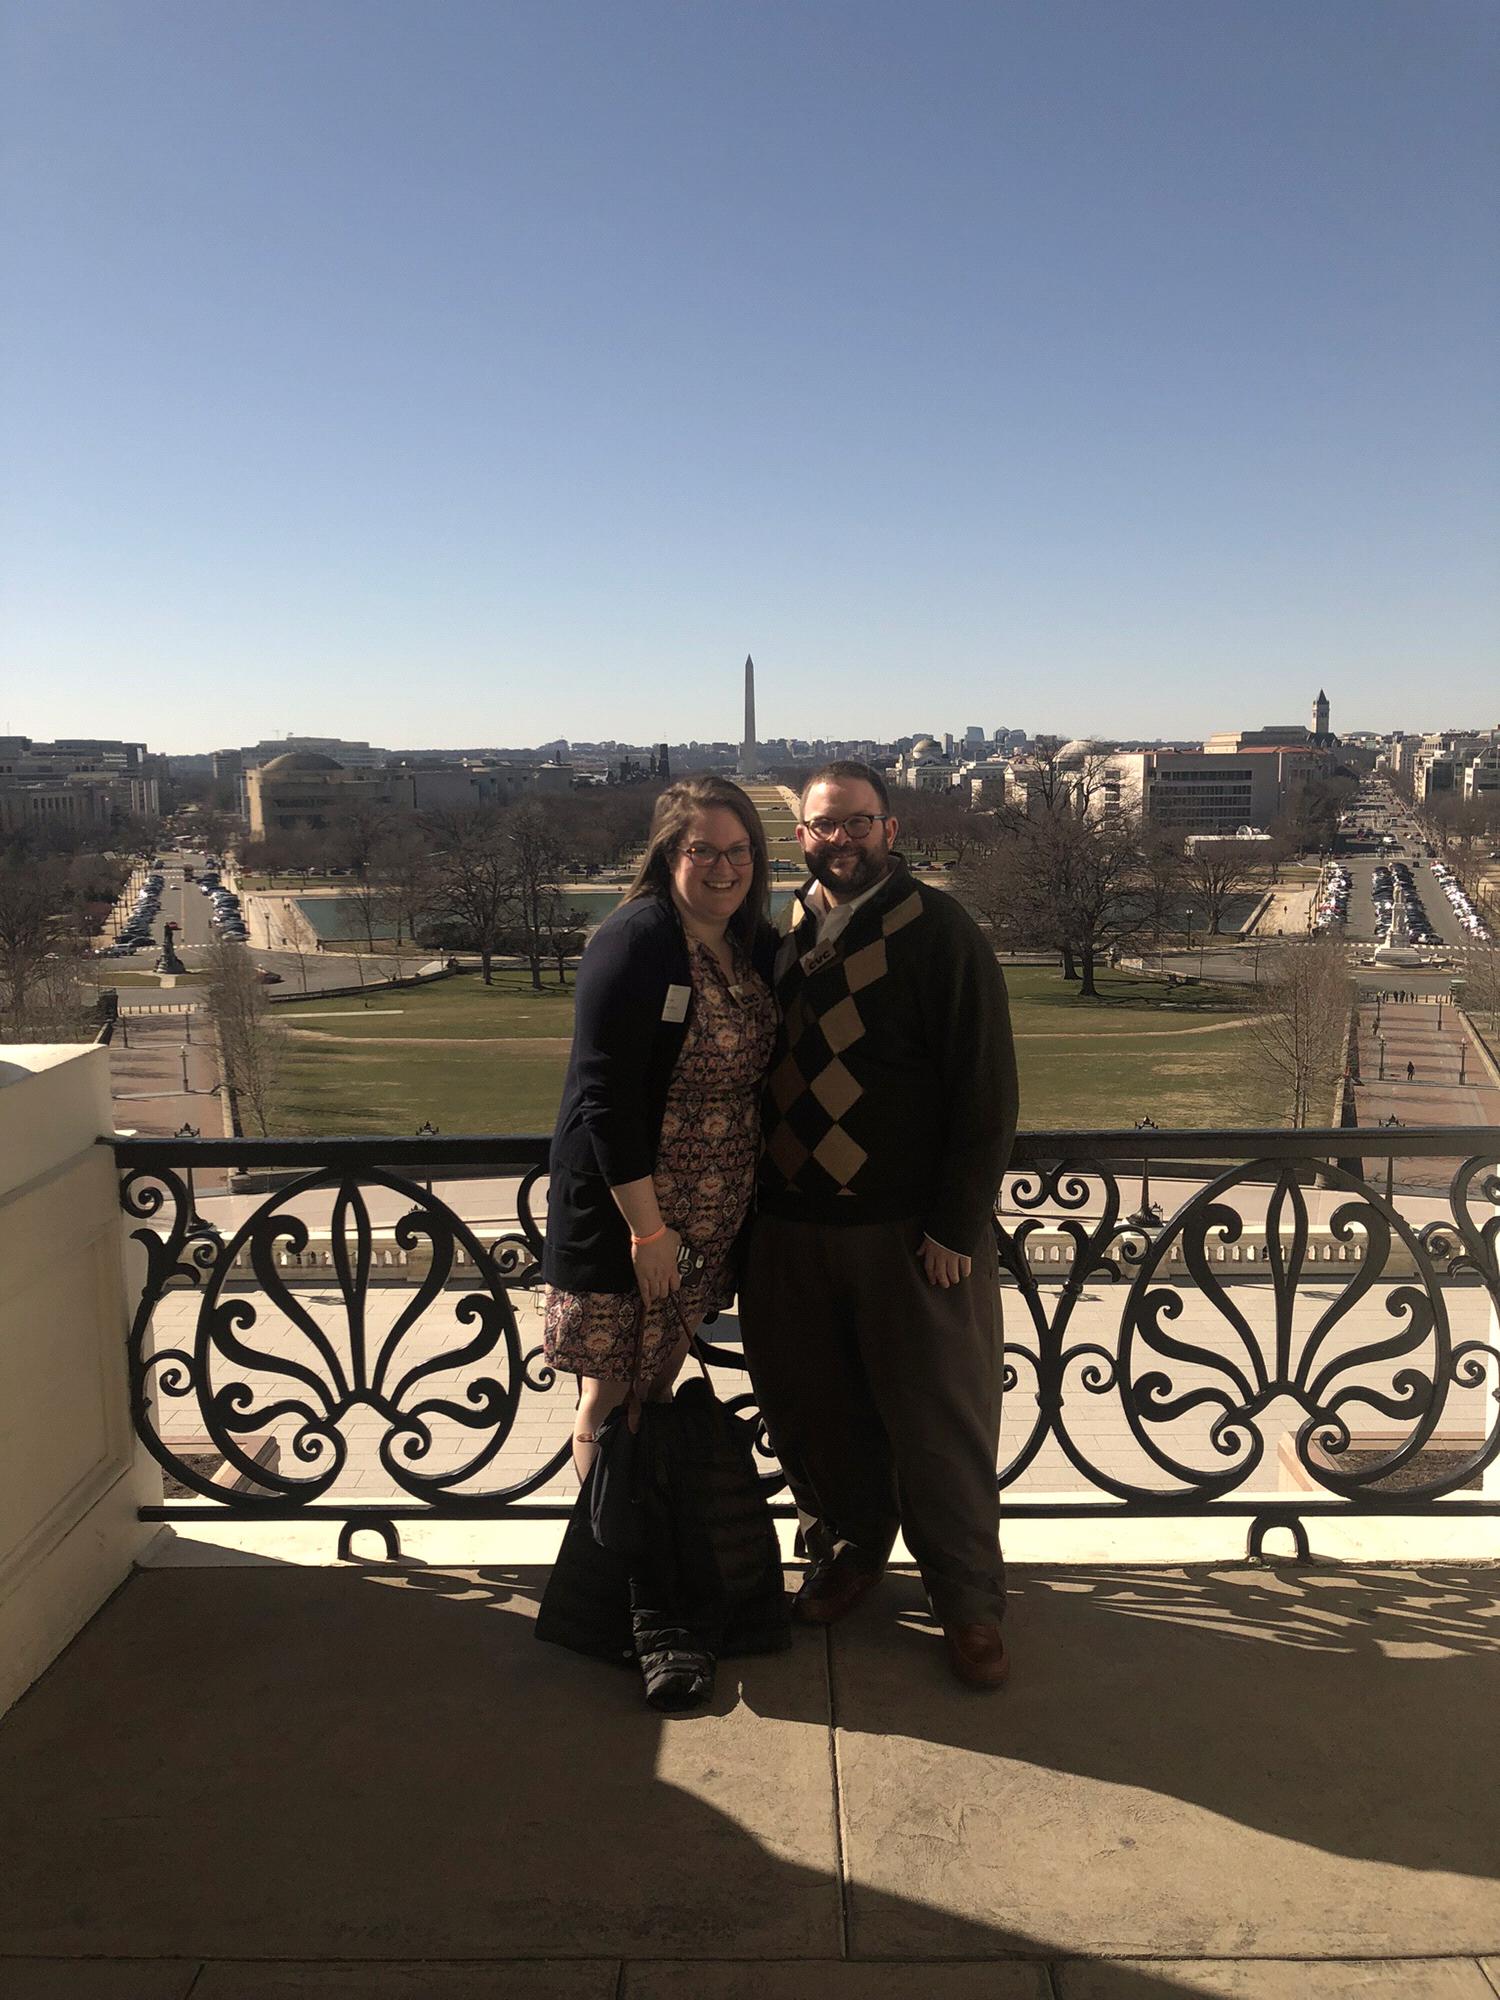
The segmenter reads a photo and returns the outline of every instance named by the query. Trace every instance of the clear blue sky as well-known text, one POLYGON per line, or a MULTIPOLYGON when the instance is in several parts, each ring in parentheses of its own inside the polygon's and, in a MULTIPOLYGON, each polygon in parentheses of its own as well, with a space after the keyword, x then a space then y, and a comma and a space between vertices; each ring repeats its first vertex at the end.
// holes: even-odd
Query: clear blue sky
POLYGON ((762 734, 866 734, 1001 724, 1074 733, 1181 734, 1305 717, 1320 682, 1345 727, 1500 722, 1500 230, 1500 10, 1492 0, 900 0, 640 4, 640 0, 11 0, 3 18, 3 732, 137 736, 179 751, 297 730, 403 745, 736 735, 741 661, 756 654, 762 734))

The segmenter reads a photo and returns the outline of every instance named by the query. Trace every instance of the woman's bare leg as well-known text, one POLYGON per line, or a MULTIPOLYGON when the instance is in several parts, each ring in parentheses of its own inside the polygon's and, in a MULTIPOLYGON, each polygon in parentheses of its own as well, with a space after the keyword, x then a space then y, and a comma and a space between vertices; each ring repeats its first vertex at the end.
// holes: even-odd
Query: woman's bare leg
POLYGON ((670 1400, 673 1385, 690 1350, 691 1333, 684 1333, 646 1387, 643 1401, 662 1403, 670 1400))
MULTIPOLYGON (((575 1471, 581 1485, 597 1454, 597 1434, 607 1416, 625 1402, 630 1386, 625 1382, 582 1376, 573 1429, 572 1452, 575 1471)), ((642 1400, 659 1403, 668 1401, 676 1378, 690 1350, 691 1333, 684 1333, 644 1389, 642 1400)))
POLYGON ((575 1412, 572 1440, 572 1456, 577 1477, 581 1485, 597 1455, 597 1435, 606 1417, 625 1402, 630 1386, 627 1382, 581 1376, 579 1380, 579 1396, 575 1412))

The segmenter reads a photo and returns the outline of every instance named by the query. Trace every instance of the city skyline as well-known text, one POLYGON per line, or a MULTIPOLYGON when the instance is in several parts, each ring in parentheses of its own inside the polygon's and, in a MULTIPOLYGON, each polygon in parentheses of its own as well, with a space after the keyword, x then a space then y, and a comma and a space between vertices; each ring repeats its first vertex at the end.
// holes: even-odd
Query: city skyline
MULTIPOLYGON (((767 746, 793 743, 867 743, 890 746, 930 736, 940 744, 949 735, 956 755, 964 754, 966 729, 979 727, 987 750, 997 731, 1020 732, 1027 738, 1172 745, 1204 743, 1216 730, 1158 732, 1061 728, 1044 715, 1022 713, 983 718, 977 723, 927 714, 885 733, 850 726, 822 731, 799 729, 761 731, 754 740, 767 746)), ((746 692, 741 687, 741 728, 632 736, 601 731, 558 732, 504 742, 472 728, 444 741, 420 743, 386 739, 380 754, 470 754, 483 748, 503 754, 544 754, 559 744, 584 748, 648 749, 665 740, 673 749, 710 746, 721 752, 744 752, 746 692)), ((264 745, 347 740, 339 729, 256 730, 239 745, 230 738, 168 740, 150 724, 117 740, 143 742, 152 753, 172 757, 202 757, 254 743, 264 745)), ((1359 717, 1341 724, 1337 696, 1332 700, 1334 739, 1405 734, 1409 737, 1500 727, 1500 696, 1471 714, 1418 718, 1382 729, 1359 717)), ((1229 712, 1214 715, 1218 730, 1241 728, 1297 729, 1308 726, 1310 698, 1304 698, 1299 712, 1229 712)), ((74 732, 43 729, 34 722, 23 728, 0 716, 0 737, 23 736, 39 743, 68 739, 74 732)), ((85 740, 107 737, 107 731, 87 731, 85 740)), ((380 732, 374 731, 360 742, 379 742, 380 732)))
MULTIPOLYGON (((693 727, 672 716, 663 727, 629 729, 630 717, 622 703, 606 719, 590 715, 571 729, 542 727, 526 736, 485 729, 485 708, 450 716, 453 727, 422 740, 402 739, 394 729, 381 729, 379 711, 337 712, 325 707, 289 726, 256 710, 242 727, 204 732, 199 711, 178 725, 170 712, 143 714, 138 702, 92 703, 85 709, 0 691, 0 736, 24 735, 37 740, 80 738, 146 740, 163 755, 198 755, 246 744, 287 739, 349 737, 357 726, 362 739, 416 754, 483 742, 537 750, 558 742, 615 743, 641 749, 661 741, 735 746, 743 742, 743 665, 732 661, 724 668, 722 699, 707 698, 707 674, 695 678, 695 693, 683 699, 698 715, 693 727)), ((801 708, 803 691, 782 689, 756 668, 761 710, 768 684, 774 720, 761 728, 757 741, 772 743, 786 740, 893 743, 903 738, 951 733, 959 743, 976 718, 988 739, 996 729, 1024 729, 1029 736, 1132 741, 1194 742, 1224 728, 1306 724, 1311 696, 1300 682, 1279 702, 1263 681, 1200 698, 1193 706, 1201 727, 1190 727, 1185 712, 1174 727, 1149 728, 1125 709, 1126 726, 1105 728, 1074 712, 1062 721, 1058 713, 1069 708, 1065 689, 1030 685, 1015 698, 983 696, 960 715, 947 692, 914 693, 882 703, 882 720, 896 710, 893 727, 865 727, 863 714, 819 709, 828 726, 782 726, 787 707, 801 708)), ((1469 698, 1452 699, 1428 682, 1420 698, 1408 697, 1395 720, 1371 720, 1380 703, 1333 692, 1334 735, 1415 735, 1451 729, 1492 727, 1500 717, 1500 668, 1492 681, 1469 698)))
POLYGON ((236 13, 144 0, 125 16, 102 0, 17 0, 0 26, 0 104, 10 149, 0 208, 10 284, 1 310, 10 476, 1 503, 0 730, 244 743, 276 729, 435 745, 468 737, 735 740, 734 666, 755 654, 764 734, 891 739, 910 724, 1045 711, 1058 734, 1192 738, 1233 723, 1303 715, 1309 685, 1344 689, 1338 711, 1370 730, 1486 714, 1497 678, 1500 285, 1491 161, 1500 12, 1475 0, 1346 0, 1207 10, 1188 0, 1015 0, 1004 9, 889 4, 689 13, 670 5, 422 9, 338 0, 236 13))

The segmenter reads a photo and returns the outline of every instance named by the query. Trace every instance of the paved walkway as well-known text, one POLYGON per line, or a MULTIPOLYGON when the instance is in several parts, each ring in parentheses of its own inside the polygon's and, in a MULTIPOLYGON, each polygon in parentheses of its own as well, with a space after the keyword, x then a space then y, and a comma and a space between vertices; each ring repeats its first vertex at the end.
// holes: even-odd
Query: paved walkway
MULTIPOLYGON (((224 1131, 215 1054, 202 1013, 172 1013, 129 1016, 118 1026, 108 1049, 117 1129, 151 1137, 174 1135, 187 1122, 205 1137, 221 1138, 224 1131)), ((201 999, 200 989, 184 988, 184 1000, 201 999)), ((154 1002, 164 996, 153 993, 149 997, 154 1002)))
MULTIPOLYGON (((1430 999, 1377 1005, 1372 998, 1360 1006, 1360 1052, 1362 1081, 1355 1089, 1358 1123, 1369 1128, 1395 1117, 1406 1127, 1440 1126, 1500 1128, 1500 1089, 1456 1008, 1430 999), (1408 1063, 1415 1073, 1408 1079, 1408 1063)), ((1457 1163, 1430 1161, 1397 1162, 1396 1180, 1407 1183, 1440 1179, 1457 1163)))
POLYGON ((1307 933, 1317 897, 1317 883, 1284 882, 1277 885, 1271 893, 1272 899, 1265 907, 1254 927, 1253 935, 1263 940, 1285 937, 1304 937, 1307 933))
POLYGON ((912 1576, 893 1573, 849 1625, 770 1659, 725 1664, 707 1712, 668 1720, 645 1710, 635 1676, 534 1645, 530 1628, 546 1573, 497 1561, 476 1569, 255 1567, 138 1573, 0 1726, 0 1990, 11 2000, 477 1999, 482 1995, 570 2000, 927 2000, 1281 2000, 1496 2000, 1481 1962, 1500 1978, 1500 1618, 1493 1569, 1094 1569, 1021 1572, 1011 1602, 1012 1685, 1001 1696, 973 1696, 951 1683, 912 1576))

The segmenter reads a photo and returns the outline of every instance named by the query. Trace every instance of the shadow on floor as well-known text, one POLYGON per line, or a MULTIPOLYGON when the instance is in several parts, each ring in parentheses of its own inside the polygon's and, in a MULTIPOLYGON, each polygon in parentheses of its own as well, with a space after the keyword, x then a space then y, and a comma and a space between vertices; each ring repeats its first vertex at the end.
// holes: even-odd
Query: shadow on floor
MULTIPOLYGON (((1500 1617, 1492 1570, 1055 1570, 1018 1576, 1011 1627, 1017 1673, 1006 1695, 975 1698, 947 1680, 912 1577, 894 1575, 832 1644, 803 1633, 790 1655, 726 1665, 708 1712, 667 1722, 644 1709, 635 1677, 534 1644, 530 1624, 545 1572, 494 1567, 468 1572, 384 1566, 150 1571, 135 1576, 0 1727, 0 1953, 205 1959, 840 1960, 1393 1955, 1493 1951, 1500 1942, 1500 1845, 1491 1777, 1500 1761, 1500 1617), (833 1814, 829 1716, 835 1720, 843 1825, 833 1814)), ((1135 1969, 1121 1997, 1172 2000, 1208 1991, 1167 1969, 1135 1969)))

